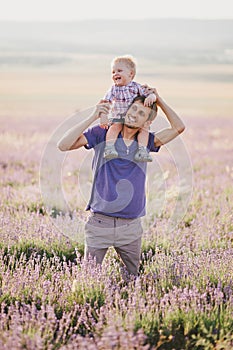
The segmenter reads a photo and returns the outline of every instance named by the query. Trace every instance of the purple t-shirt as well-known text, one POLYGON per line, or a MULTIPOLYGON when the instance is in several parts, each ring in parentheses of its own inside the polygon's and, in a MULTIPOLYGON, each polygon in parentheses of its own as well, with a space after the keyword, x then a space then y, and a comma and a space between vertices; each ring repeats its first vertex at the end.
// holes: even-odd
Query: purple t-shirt
MULTIPOLYGON (((94 148, 95 152, 92 165, 94 176, 91 197, 86 209, 106 215, 115 217, 128 218, 137 218, 145 215, 145 205, 146 201, 145 194, 145 186, 147 163, 134 161, 134 156, 138 148, 137 138, 127 147, 120 132, 115 144, 116 149, 120 158, 109 160, 104 160, 103 155, 107 130, 95 125, 83 133, 89 143, 85 146, 88 150, 94 148)), ((147 147, 149 151, 158 152, 160 147, 154 147, 154 136, 150 131, 149 138, 147 147)))

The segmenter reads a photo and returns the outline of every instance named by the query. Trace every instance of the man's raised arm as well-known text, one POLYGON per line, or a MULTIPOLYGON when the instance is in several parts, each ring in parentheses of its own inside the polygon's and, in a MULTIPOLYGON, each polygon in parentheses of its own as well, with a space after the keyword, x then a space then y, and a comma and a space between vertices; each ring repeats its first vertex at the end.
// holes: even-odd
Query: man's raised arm
POLYGON ((67 131, 57 144, 58 148, 62 151, 67 151, 80 148, 81 147, 87 144, 87 142, 86 138, 83 134, 83 133, 95 120, 99 118, 100 114, 100 113, 104 113, 108 114, 110 108, 109 103, 107 103, 102 101, 96 105, 93 111, 89 117, 73 127, 67 131))
POLYGON ((154 140, 155 146, 160 146, 167 143, 183 132, 185 130, 185 126, 181 119, 180 118, 172 108, 160 97, 155 89, 154 90, 157 98, 156 101, 157 104, 161 109, 164 113, 170 124, 170 127, 162 130, 156 133, 155 134, 154 140))

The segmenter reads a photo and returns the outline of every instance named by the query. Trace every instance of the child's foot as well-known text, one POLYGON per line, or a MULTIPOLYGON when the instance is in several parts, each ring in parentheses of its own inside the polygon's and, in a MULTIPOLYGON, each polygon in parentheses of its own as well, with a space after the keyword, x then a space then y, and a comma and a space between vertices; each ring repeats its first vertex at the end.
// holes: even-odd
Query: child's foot
POLYGON ((102 156, 106 159, 112 159, 117 158, 119 157, 118 153, 115 148, 114 144, 110 144, 109 146, 108 143, 105 147, 104 152, 104 156, 102 156))
POLYGON ((138 150, 135 155, 134 157, 134 161, 135 160, 139 162, 152 162, 152 158, 148 151, 146 147, 142 146, 139 146, 138 150))

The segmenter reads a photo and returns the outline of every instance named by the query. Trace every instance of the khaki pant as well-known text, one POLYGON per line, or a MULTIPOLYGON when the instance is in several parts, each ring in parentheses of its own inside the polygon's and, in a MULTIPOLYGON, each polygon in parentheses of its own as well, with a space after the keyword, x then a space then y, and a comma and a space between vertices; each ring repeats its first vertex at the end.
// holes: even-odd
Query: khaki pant
POLYGON ((137 275, 139 267, 141 251, 141 237, 143 232, 140 218, 132 219, 126 219, 108 216, 97 213, 91 213, 88 221, 85 226, 85 257, 86 259, 90 257, 96 259, 96 263, 101 264, 109 247, 113 246, 115 250, 123 262, 127 270, 130 274, 137 275))
MULTIPOLYGON (((138 271, 139 267, 141 251, 141 238, 138 239, 130 243, 123 246, 118 247, 114 247, 115 250, 120 257, 124 264, 129 274, 132 274, 136 276, 138 275, 138 271)), ((107 252, 108 248, 97 248, 86 246, 85 247, 85 259, 90 258, 95 259, 97 264, 102 264, 102 262, 107 252)))

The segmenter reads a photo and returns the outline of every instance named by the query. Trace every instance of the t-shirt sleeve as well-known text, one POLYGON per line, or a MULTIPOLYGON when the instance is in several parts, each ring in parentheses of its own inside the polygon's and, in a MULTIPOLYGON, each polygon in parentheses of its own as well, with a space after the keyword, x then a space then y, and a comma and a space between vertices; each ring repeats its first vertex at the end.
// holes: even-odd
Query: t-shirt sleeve
POLYGON ((141 84, 137 83, 138 91, 139 96, 144 96, 145 97, 149 96, 150 93, 146 93, 146 90, 141 84))
POLYGON ((91 149, 95 147, 97 145, 105 140, 106 130, 97 125, 86 130, 83 134, 86 138, 87 139, 87 143, 84 147, 87 149, 91 149))
POLYGON ((150 152, 158 152, 160 150, 160 146, 156 147, 154 144, 154 133, 152 132, 149 133, 148 148, 150 152))
POLYGON ((113 85, 105 94, 103 98, 103 99, 108 101, 111 102, 113 101, 114 96, 113 85))

